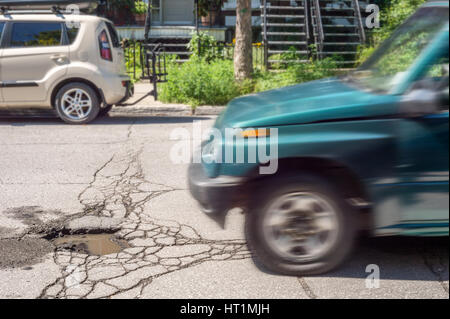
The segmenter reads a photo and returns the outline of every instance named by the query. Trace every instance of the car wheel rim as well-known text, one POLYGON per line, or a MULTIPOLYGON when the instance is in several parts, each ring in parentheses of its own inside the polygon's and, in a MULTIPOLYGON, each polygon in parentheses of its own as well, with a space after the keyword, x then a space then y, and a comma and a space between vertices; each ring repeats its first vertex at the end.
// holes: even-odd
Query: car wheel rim
POLYGON ((290 260, 294 262, 306 262, 316 260, 324 256, 330 251, 337 241, 339 224, 335 208, 331 204, 327 199, 317 194, 309 193, 292 193, 283 196, 273 201, 268 207, 264 216, 263 223, 263 233, 266 241, 273 252, 284 259, 290 260))
POLYGON ((92 100, 89 94, 85 91, 81 89, 77 88, 78 89, 73 89, 66 92, 63 96, 61 102, 62 110, 66 116, 72 120, 78 121, 84 119, 89 116, 92 109, 92 100))

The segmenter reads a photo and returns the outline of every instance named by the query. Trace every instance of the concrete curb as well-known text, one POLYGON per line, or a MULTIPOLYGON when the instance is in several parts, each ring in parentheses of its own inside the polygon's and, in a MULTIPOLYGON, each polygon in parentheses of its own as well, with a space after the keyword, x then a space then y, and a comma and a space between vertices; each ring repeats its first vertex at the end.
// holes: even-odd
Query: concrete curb
POLYGON ((131 114, 136 115, 143 114, 141 115, 147 114, 165 116, 163 115, 172 116, 190 116, 194 115, 203 116, 216 116, 220 114, 224 111, 226 107, 222 106, 200 106, 193 110, 190 106, 184 105, 166 105, 168 106, 160 105, 156 106, 140 105, 126 107, 128 106, 115 107, 111 110, 111 114, 131 114))

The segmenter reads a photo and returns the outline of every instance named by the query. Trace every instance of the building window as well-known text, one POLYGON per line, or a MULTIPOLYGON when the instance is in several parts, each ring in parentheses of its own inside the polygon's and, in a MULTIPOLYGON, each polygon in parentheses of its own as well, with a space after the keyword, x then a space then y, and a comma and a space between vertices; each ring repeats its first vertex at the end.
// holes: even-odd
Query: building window
POLYGON ((161 24, 161 0, 151 0, 150 3, 152 7, 152 11, 151 9, 152 14, 151 18, 152 24, 161 24))

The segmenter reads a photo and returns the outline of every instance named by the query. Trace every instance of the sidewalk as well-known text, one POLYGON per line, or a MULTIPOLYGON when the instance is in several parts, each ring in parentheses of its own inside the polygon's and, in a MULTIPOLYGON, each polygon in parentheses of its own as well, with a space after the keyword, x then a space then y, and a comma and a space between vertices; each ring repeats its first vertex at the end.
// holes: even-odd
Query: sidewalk
POLYGON ((117 114, 121 113, 134 114, 142 114, 163 115, 176 116, 203 115, 218 115, 226 108, 222 106, 200 106, 196 108, 194 113, 190 106, 182 104, 166 104, 159 101, 155 101, 152 95, 147 94, 153 90, 153 85, 147 82, 136 83, 134 96, 124 103, 126 104, 122 106, 117 106, 112 109, 111 113, 117 114))

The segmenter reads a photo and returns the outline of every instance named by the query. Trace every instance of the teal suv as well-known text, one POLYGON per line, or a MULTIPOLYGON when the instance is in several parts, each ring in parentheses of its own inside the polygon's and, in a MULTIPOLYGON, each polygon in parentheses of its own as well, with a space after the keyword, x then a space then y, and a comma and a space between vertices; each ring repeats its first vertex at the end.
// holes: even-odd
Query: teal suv
POLYGON ((214 134, 202 144, 201 160, 189 166, 189 184, 191 192, 206 213, 223 221, 227 211, 237 206, 246 212, 246 232, 249 245, 259 262, 270 270, 288 275, 299 275, 323 273, 339 265, 350 252, 356 235, 363 230, 375 236, 405 235, 410 236, 448 236, 449 228, 449 1, 430 1, 405 22, 361 67, 345 76, 298 85, 234 99, 215 123, 213 130, 223 134, 214 134), (250 149, 256 145, 266 151, 273 147, 274 152, 261 159, 261 152, 251 155, 250 149), (227 130, 236 131, 241 138, 225 138, 227 130), (267 174, 267 170, 269 161, 276 161, 276 170, 267 174), (226 149, 236 150, 227 160, 223 159, 226 149), (244 158, 237 159, 238 150, 245 150, 244 158))

